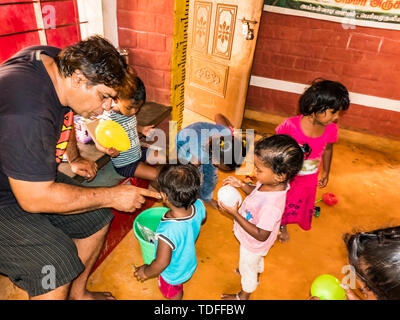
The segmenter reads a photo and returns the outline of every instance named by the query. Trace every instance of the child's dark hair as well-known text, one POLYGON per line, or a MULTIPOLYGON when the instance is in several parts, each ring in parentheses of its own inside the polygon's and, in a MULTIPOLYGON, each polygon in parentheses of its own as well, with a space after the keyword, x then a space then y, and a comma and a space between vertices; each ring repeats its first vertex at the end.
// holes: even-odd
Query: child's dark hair
POLYGON ((348 109, 350 103, 348 91, 344 85, 338 82, 321 79, 320 78, 313 81, 311 85, 301 96, 299 100, 299 109, 301 114, 305 116, 317 113, 323 112, 329 109, 333 109, 335 113, 341 110, 344 111, 348 109))
POLYGON ((255 146, 255 154, 265 166, 269 167, 276 175, 285 175, 285 180, 281 182, 286 183, 294 178, 301 169, 302 168, 304 156, 301 148, 296 141, 291 136, 283 134, 279 134, 266 138, 264 138, 257 142, 255 146))
POLYGON ((200 192, 200 175, 198 170, 193 164, 165 164, 159 173, 157 181, 159 185, 159 191, 165 193, 170 203, 179 208, 183 208, 187 209, 199 198, 200 192))
POLYGON ((355 269, 357 275, 377 297, 378 299, 389 300, 400 300, 400 226, 390 228, 380 229, 369 232, 362 232, 351 234, 345 234, 343 238, 347 248, 349 262, 355 269))
POLYGON ((123 85, 119 88, 118 93, 119 97, 123 99, 130 100, 134 107, 139 108, 146 102, 146 91, 145 86, 142 80, 137 76, 136 72, 133 68, 129 67, 126 78, 123 85))
POLYGON ((135 91, 132 99, 134 104, 137 105, 141 105, 145 103, 146 101, 146 90, 144 84, 140 78, 138 77, 136 77, 136 91, 135 91))
POLYGON ((209 144, 209 151, 210 157, 214 158, 217 162, 223 164, 226 169, 225 171, 232 171, 239 167, 243 164, 247 152, 246 139, 240 138, 230 135, 226 136, 221 136, 217 141, 217 149, 215 149, 214 142, 209 144))

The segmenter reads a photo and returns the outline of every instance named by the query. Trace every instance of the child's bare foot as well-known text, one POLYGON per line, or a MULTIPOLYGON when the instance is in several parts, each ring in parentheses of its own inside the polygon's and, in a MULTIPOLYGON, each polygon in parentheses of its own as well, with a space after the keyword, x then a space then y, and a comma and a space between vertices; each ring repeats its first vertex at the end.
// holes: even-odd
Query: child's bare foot
POLYGON ((241 292, 234 294, 222 294, 221 296, 221 300, 249 300, 250 296, 250 293, 245 292, 241 291, 241 292))
POLYGON ((288 232, 287 229, 286 225, 282 225, 280 228, 280 231, 278 235, 278 241, 285 243, 289 241, 290 237, 288 232))

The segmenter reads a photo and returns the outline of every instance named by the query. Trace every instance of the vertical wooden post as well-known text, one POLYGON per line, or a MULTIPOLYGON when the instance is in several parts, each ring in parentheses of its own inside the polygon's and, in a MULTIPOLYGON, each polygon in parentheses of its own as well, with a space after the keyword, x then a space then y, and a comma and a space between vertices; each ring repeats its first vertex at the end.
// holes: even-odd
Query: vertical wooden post
POLYGON ((183 120, 184 100, 184 87, 186 68, 186 56, 187 48, 188 30, 189 8, 189 0, 175 0, 174 13, 174 27, 173 48, 171 68, 171 101, 172 111, 171 115, 172 121, 170 125, 169 139, 170 161, 174 158, 175 143, 176 133, 181 129, 183 120))

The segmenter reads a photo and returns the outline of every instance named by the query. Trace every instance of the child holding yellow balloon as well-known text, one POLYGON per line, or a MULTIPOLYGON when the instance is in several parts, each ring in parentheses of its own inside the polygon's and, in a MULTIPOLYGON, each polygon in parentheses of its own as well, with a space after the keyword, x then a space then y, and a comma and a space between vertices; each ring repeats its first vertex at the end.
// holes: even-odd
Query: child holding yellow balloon
POLYGON ((147 148, 141 147, 138 134, 139 131, 146 136, 150 134, 153 126, 148 126, 142 127, 137 125, 136 117, 135 115, 140 109, 145 102, 146 98, 146 92, 145 87, 140 78, 132 74, 128 82, 128 89, 122 91, 119 98, 112 103, 112 111, 103 113, 103 119, 111 120, 122 126, 129 139, 129 144, 124 142, 121 136, 119 140, 121 145, 119 149, 102 145, 97 141, 95 142, 97 149, 109 155, 116 172, 122 176, 127 177, 135 177, 153 181, 157 178, 159 169, 146 163, 147 148), (128 144, 128 146, 122 145, 128 144))

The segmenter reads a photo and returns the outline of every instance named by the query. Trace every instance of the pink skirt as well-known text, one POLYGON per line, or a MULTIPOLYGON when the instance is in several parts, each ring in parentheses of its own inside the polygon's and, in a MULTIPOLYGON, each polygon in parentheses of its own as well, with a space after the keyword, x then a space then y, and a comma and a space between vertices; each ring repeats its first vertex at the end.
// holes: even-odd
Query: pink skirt
POLYGON ((282 217, 281 225, 293 224, 296 223, 304 230, 310 230, 314 211, 314 207, 318 182, 318 173, 310 175, 296 176, 290 184, 290 188, 288 191, 286 201, 285 210, 282 217))

